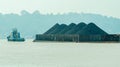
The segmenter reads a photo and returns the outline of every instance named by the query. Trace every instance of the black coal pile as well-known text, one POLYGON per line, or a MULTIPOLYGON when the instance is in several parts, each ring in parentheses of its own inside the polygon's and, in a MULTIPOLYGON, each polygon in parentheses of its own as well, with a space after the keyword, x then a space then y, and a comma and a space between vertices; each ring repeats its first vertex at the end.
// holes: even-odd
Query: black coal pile
POLYGON ((57 23, 58 24, 56 24, 46 32, 43 34, 73 34, 86 35, 107 35, 107 33, 96 25, 97 24, 91 23, 87 24, 83 22, 82 22, 78 24, 72 23, 70 25, 62 24, 61 25, 57 23))

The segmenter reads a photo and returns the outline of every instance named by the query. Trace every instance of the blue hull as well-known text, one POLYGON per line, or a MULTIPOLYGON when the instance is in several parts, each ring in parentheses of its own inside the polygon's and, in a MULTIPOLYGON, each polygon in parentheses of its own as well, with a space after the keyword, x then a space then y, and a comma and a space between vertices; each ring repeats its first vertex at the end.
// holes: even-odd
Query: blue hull
POLYGON ((8 37, 8 41, 15 41, 20 42, 24 42, 26 40, 24 38, 14 39, 9 39, 8 37))

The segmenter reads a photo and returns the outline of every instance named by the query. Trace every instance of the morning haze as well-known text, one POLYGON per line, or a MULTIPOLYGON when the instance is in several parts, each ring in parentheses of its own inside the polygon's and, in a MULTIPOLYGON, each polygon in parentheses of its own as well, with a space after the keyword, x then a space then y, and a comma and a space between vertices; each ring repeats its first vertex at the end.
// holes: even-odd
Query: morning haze
POLYGON ((120 23, 119 24, 120 20, 120 19, 112 17, 109 17, 97 14, 85 13, 75 13, 59 14, 54 15, 52 14, 45 14, 45 15, 40 13, 37 11, 33 13, 30 13, 24 10, 24 11, 21 12, 21 15, 15 14, 0 14, 0 30, 1 28, 0 32, 1 36, 5 38, 10 32, 12 28, 17 28, 21 33, 22 31, 23 36, 26 37, 31 37, 31 38, 35 36, 35 34, 41 34, 48 30, 51 27, 55 24, 58 23, 62 24, 63 23, 69 25, 71 23, 75 23, 77 24, 81 22, 84 22, 88 24, 88 23, 92 22, 99 26, 100 28, 104 30, 108 33, 113 34, 119 34, 120 32, 119 30, 120 26, 119 27, 120 23))
POLYGON ((120 23, 120 13, 119 15, 120 9, 116 8, 119 6, 119 0, 82 0, 16 0, 0 0, 0 32, 1 36, 6 37, 9 33, 12 28, 16 28, 19 29, 20 32, 22 32, 23 36, 30 37, 34 37, 36 33, 37 34, 41 34, 48 30, 51 27, 56 23, 60 23, 60 24, 64 23, 68 25, 68 24, 72 23, 76 23, 77 24, 81 22, 89 23, 92 22, 96 24, 101 28, 107 32, 112 34, 116 34, 120 33, 120 31, 118 30, 120 23), (116 17, 118 18, 115 18, 116 17))
POLYGON ((23 10, 26 10, 32 13, 33 12, 36 10, 38 10, 42 13, 46 14, 47 13, 60 13, 75 12, 82 13, 80 12, 91 13, 95 13, 104 15, 118 17, 120 18, 120 9, 118 9, 119 3, 120 1, 118 0, 16 0, 18 1, 14 0, 0 0, 0 12, 5 13, 16 13, 21 14, 19 13, 23 10))
POLYGON ((120 15, 120 11, 119 6, 120 0, 0 0, 0 67, 120 67, 120 15))

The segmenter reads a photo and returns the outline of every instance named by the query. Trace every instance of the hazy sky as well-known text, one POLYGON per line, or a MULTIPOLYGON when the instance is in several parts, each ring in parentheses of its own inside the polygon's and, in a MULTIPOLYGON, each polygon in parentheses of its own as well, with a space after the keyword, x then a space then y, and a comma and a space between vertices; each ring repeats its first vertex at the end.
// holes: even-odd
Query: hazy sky
POLYGON ((22 9, 23 10, 28 10, 26 11, 32 12, 36 10, 39 10, 40 12, 45 14, 46 13, 60 13, 75 12, 82 13, 80 12, 90 13, 94 13, 106 15, 110 16, 119 17, 120 19, 120 7, 119 9, 120 4, 120 0, 0 0, 0 12, 5 13, 20 13, 22 9))

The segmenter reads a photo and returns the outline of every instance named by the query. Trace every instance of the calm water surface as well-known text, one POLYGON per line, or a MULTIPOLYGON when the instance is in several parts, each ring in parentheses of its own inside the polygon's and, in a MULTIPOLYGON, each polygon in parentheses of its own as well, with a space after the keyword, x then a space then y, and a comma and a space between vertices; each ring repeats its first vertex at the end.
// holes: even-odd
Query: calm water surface
POLYGON ((64 43, 56 42, 32 42, 32 40, 28 40, 24 42, 9 42, 5 40, 0 40, 0 67, 120 67, 120 43, 76 43, 62 42, 64 43))

